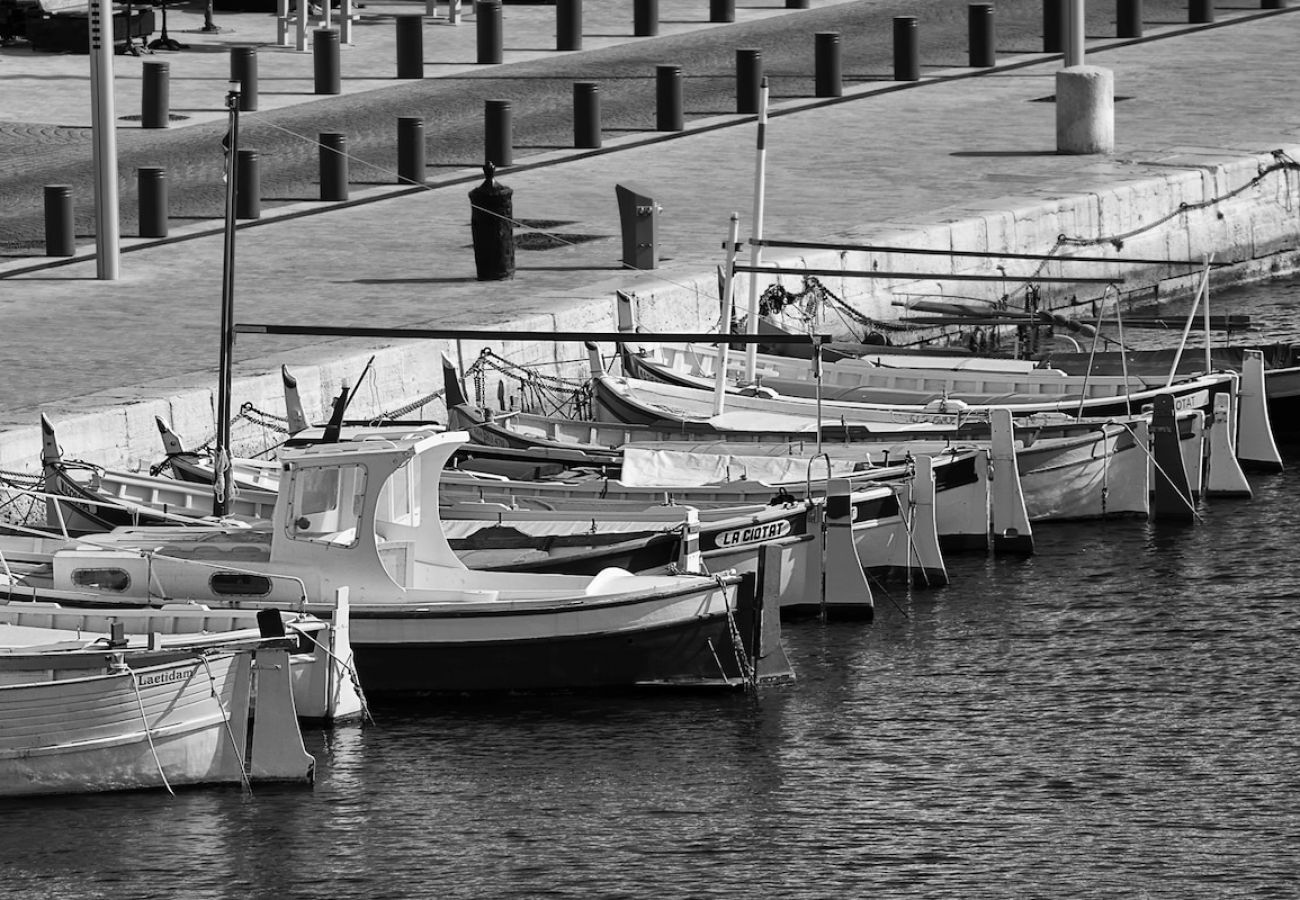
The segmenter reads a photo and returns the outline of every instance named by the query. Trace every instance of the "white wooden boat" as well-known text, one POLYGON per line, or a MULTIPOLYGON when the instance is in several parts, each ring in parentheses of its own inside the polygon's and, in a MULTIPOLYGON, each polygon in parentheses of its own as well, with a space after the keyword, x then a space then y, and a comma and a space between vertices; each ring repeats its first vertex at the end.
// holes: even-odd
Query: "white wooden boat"
POLYGON ((214 606, 295 608, 328 618, 335 590, 349 588, 356 667, 368 692, 428 692, 623 687, 642 684, 729 686, 792 677, 779 640, 779 613, 756 589, 753 577, 639 576, 611 568, 594 577, 482 572, 467 569, 454 555, 442 530, 438 510, 443 465, 467 436, 455 432, 404 440, 323 445, 285 452, 271 529, 215 529, 204 541, 187 534, 149 550, 78 548, 54 553, 49 587, 59 591, 82 586, 88 572, 109 573, 118 590, 101 592, 117 605, 156 604, 180 599, 214 606))
POLYGON ((285 649, 138 651, 88 646, 73 633, 0 625, 0 796, 24 796, 212 784, 246 784, 256 781, 312 781, 315 760, 304 750, 294 713, 285 649))

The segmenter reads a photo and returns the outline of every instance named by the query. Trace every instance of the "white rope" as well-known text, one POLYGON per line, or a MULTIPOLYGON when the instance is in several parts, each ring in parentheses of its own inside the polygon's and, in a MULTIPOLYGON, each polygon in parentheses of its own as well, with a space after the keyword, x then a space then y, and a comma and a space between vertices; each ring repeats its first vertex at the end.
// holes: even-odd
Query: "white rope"
POLYGON ((137 673, 128 667, 127 671, 130 676, 145 732, 152 756, 164 786, 171 795, 175 795, 165 773, 154 743, 151 729, 143 703, 137 673))
MULTIPOLYGON (((226 734, 237 759, 242 782, 246 790, 251 793, 253 788, 247 772, 244 756, 234 736, 230 720, 230 714, 226 709, 218 693, 215 680, 206 656, 200 657, 209 678, 211 694, 216 701, 221 711, 226 734)), ((250 684, 250 694, 252 689, 250 684)))
POLYGON ((357 693, 361 706, 363 721, 374 724, 374 720, 369 708, 359 677, 353 664, 354 653, 346 661, 336 654, 326 645, 307 632, 296 629, 291 623, 289 627, 321 650, 347 673, 357 693))

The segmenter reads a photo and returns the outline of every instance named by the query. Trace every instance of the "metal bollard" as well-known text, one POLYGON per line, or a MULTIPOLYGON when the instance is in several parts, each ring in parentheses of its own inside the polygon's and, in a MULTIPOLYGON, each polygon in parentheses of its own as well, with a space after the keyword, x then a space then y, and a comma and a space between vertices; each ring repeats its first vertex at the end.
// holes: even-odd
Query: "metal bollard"
POLYGON ((894 81, 920 81, 919 44, 919 33, 918 20, 914 17, 895 17, 893 21, 894 81))
POLYGON ((582 33, 583 29, 582 18, 582 0, 556 0, 556 51, 574 51, 582 49, 582 33))
POLYGON ((75 235, 71 185, 45 185, 44 190, 45 239, 46 255, 52 257, 70 257, 75 255, 75 235))
POLYGON ((815 97, 838 97, 842 95, 841 52, 840 34, 836 32, 817 32, 815 36, 815 97))
POLYGON ((425 131, 423 118, 418 117, 399 117, 397 121, 397 159, 398 183, 424 184, 426 171, 425 131))
POLYGON ((260 219, 260 164, 258 150, 239 150, 237 153, 236 168, 235 215, 238 219, 260 219))
POLYGON ((634 36, 656 36, 659 32, 659 13, 658 0, 634 0, 634 36))
POLYGON ((710 17, 709 21, 712 23, 731 23, 735 21, 735 0, 710 0, 710 17))
POLYGON ((486 163, 491 163, 497 168, 512 165, 512 117, 511 102, 507 100, 485 100, 484 158, 486 163))
POLYGON ((1288 5, 1287 0, 1261 0, 1261 9, 1282 9, 1287 8, 1288 5))
POLYGON ((1116 11, 1117 27, 1116 36, 1122 38, 1141 38, 1143 34, 1143 0, 1117 0, 1117 7, 1116 11))
POLYGON ((471 205, 471 227, 477 276, 477 280, 499 280, 512 278, 515 271, 515 253, 513 227, 512 189, 494 180, 495 168, 490 161, 484 164, 485 182, 468 192, 471 205))
POLYGON ((1043 18, 1042 51, 1046 53, 1059 53, 1064 51, 1065 47, 1066 7, 1068 0, 1043 0, 1043 18))
POLYGON ((230 80, 240 82, 241 86, 239 104, 239 111, 258 111, 258 67, 256 47, 232 47, 230 53, 230 80))
POLYGON ((996 65, 995 33, 994 22, 994 7, 990 4, 969 4, 969 66, 974 67, 991 67, 996 65))
POLYGON ((476 17, 477 64, 500 64, 503 60, 502 6, 499 0, 477 0, 475 7, 476 17))
POLYGON ((785 0, 785 8, 790 9, 806 9, 810 8, 810 0, 785 0))
POLYGON ((325 201, 347 201, 349 193, 348 161, 346 149, 346 136, 341 133, 319 133, 319 142, 320 200, 325 201))
POLYGON ((395 20, 396 77, 400 79, 422 79, 424 75, 423 17, 419 15, 397 15, 395 20))
POLYGON ((684 117, 681 67, 676 65, 657 65, 656 70, 656 131, 684 131, 684 117))
POLYGON ((168 235, 169 224, 167 183, 164 169, 159 167, 142 167, 137 170, 138 200, 138 231, 140 237, 163 238, 168 235))
POLYGON ((600 97, 598 84, 594 82, 575 82, 573 86, 574 112, 574 148, 594 149, 602 146, 600 97))
POLYGON ((736 54, 736 112, 744 114, 758 113, 761 99, 762 63, 761 50, 752 49, 737 49, 736 54))
POLYGON ((162 61, 146 61, 143 65, 141 128, 169 128, 169 63, 162 61))
POLYGON ((1194 24, 1207 24, 1215 22, 1215 13, 1213 0, 1189 0, 1188 13, 1189 11, 1189 23, 1194 24))
POLYGON ((341 94, 339 33, 331 29, 315 29, 313 35, 314 94, 341 94))

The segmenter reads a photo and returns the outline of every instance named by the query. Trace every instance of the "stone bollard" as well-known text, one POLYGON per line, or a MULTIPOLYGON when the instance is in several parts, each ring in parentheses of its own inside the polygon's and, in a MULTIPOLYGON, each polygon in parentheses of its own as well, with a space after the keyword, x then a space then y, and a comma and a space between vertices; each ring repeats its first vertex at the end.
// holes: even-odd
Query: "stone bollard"
POLYGON ((52 257, 70 257, 75 255, 75 236, 72 197, 72 188, 68 185, 45 185, 44 190, 45 245, 46 255, 52 257))
POLYGON ((842 97, 841 35, 837 32, 820 32, 815 34, 815 97, 842 97))
POLYGON ((503 62, 503 42, 502 7, 499 0, 478 0, 475 6, 476 14, 476 43, 477 53, 476 60, 478 64, 499 64, 503 62))
POLYGON ((397 131, 397 157, 398 183, 424 184, 426 171, 425 130, 423 118, 418 117, 399 117, 397 131))
POLYGON ((655 36, 659 34, 659 13, 658 0, 634 0, 634 23, 633 34, 638 37, 655 36))
POLYGON ((397 15, 395 21, 396 77, 400 79, 422 79, 424 75, 423 16, 415 15, 397 15))
POLYGON ((137 170, 138 200, 138 232, 140 237, 163 238, 168 235, 169 224, 167 183, 164 169, 157 167, 142 167, 137 170))
POLYGON ((320 200, 325 201, 347 201, 349 194, 348 160, 346 148, 346 136, 341 133, 319 133, 319 158, 320 200))
POLYGON ((600 148, 602 143, 600 98, 598 84, 594 82, 575 82, 573 86, 574 112, 574 148, 593 149, 600 148))
POLYGON ((1057 152, 1063 154, 1107 154, 1114 151, 1114 138, 1113 74, 1109 69, 1084 65, 1059 69, 1056 73, 1056 114, 1057 152))
POLYGON ((156 129, 169 127, 169 63, 162 61, 145 61, 143 65, 141 124, 142 128, 156 129))
POLYGON ((736 113, 753 114, 758 112, 761 101, 762 61, 760 49, 737 49, 736 54, 736 113))
POLYGON ((991 67, 996 65, 996 52, 994 8, 991 4, 970 4, 969 9, 968 31, 969 43, 969 66, 974 67, 991 67))
POLYGON ((341 93, 340 52, 339 33, 331 29, 317 29, 313 33, 314 93, 320 95, 335 95, 341 93))
POLYGON ((582 40, 583 26, 582 15, 583 11, 582 0, 556 0, 556 51, 576 51, 582 49, 582 40))
POLYGON ((495 167, 504 167, 512 164, 512 115, 511 102, 507 100, 485 100, 484 159, 495 167))
POLYGON ((512 279, 515 271, 515 253, 513 227, 512 189, 495 181, 495 167, 490 161, 483 166, 485 181, 468 192, 471 205, 471 227, 476 269, 476 276, 479 281, 512 279))
POLYGON ((920 81, 919 44, 919 35, 918 22, 915 17, 895 17, 893 21, 894 81, 920 81))
POLYGON ((1120 38, 1141 38, 1143 34, 1143 7, 1142 0, 1117 0, 1116 15, 1116 36, 1120 38))
POLYGON ((676 65, 658 65, 656 69, 656 131, 684 131, 684 115, 682 77, 681 67, 676 65))
POLYGON ((230 80, 240 82, 239 111, 258 111, 258 71, 257 48, 250 47, 232 47, 230 51, 230 80))
POLYGON ((235 217, 239 219, 260 219, 260 163, 258 150, 238 150, 236 161, 235 217))

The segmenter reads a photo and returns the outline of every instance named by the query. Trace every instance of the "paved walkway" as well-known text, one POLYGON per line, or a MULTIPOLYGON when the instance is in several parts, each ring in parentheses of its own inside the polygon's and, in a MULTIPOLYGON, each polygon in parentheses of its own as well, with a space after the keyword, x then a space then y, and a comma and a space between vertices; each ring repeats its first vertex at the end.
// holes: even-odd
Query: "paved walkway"
MULTIPOLYGON (((1300 43, 1300 15, 1220 9, 1218 26, 1205 28, 1148 24, 1146 42, 1089 41, 1089 62, 1115 71, 1117 149, 1111 158, 1056 156, 1054 106, 1036 101, 1052 94, 1058 61, 1040 54, 1001 57, 997 69, 939 71, 914 86, 884 83, 852 88, 841 102, 778 100, 769 130, 766 234, 797 239, 879 235, 1045 197, 1080 193, 1117 180, 1145 178, 1161 167, 1189 167, 1300 144, 1299 66, 1261 67, 1261 60, 1285 60, 1300 43)), ((515 327, 602 330, 613 326, 606 307, 615 290, 647 291, 664 284, 685 284, 714 269, 733 209, 748 220, 753 190, 754 127, 734 115, 694 122, 684 135, 631 135, 606 141, 606 153, 554 150, 537 154, 502 179, 514 189, 514 211, 524 230, 560 236, 553 249, 520 251, 514 280, 484 283, 474 280, 466 192, 479 178, 472 170, 431 190, 370 187, 355 191, 350 205, 293 204, 239 230, 237 321, 465 328, 515 327), (614 185, 641 184, 661 203, 661 267, 652 273, 622 269, 614 185)), ((0 429, 30 428, 40 407, 56 418, 213 385, 223 246, 218 223, 196 223, 186 239, 156 243, 124 238, 120 281, 96 281, 94 259, 28 270, 31 261, 10 263, 0 280, 0 373, 0 429)), ((366 344, 248 337, 237 346, 237 375, 363 354, 366 344)), ((432 389, 429 384, 406 384, 408 397, 432 389)), ((173 108, 196 109, 174 93, 173 108)), ((517 7, 520 15, 553 8, 517 7)), ((262 61, 263 85, 273 69, 262 61)), ((701 296, 702 311, 717 302, 701 296)))

